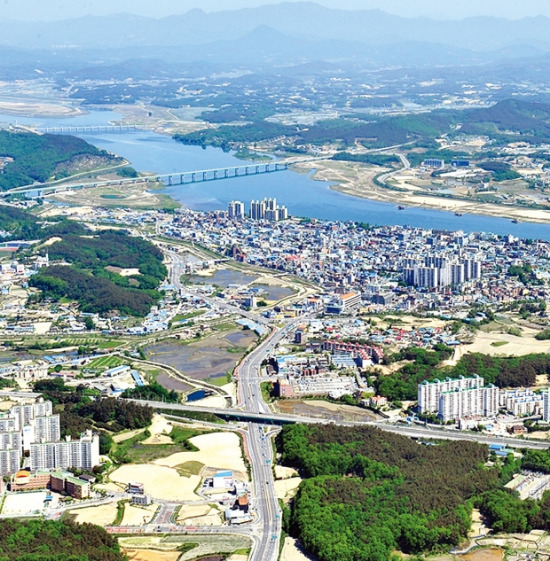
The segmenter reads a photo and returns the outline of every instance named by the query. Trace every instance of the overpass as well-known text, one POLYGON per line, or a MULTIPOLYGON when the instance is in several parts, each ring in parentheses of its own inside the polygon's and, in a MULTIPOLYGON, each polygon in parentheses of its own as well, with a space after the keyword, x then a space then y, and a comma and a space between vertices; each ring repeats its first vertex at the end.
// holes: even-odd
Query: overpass
POLYGON ((278 425, 299 423, 314 424, 336 424, 340 426, 372 426, 384 431, 391 432, 417 439, 452 440, 467 440, 489 445, 494 444, 504 445, 513 448, 546 449, 550 448, 550 443, 545 441, 506 437, 493 436, 450 429, 443 429, 424 426, 411 426, 403 424, 391 424, 385 421, 357 422, 307 417, 269 412, 269 413, 254 412, 235 409, 213 408, 151 401, 131 400, 139 403, 148 405, 160 411, 175 411, 205 413, 212 414, 227 419, 264 424, 278 424, 278 425))

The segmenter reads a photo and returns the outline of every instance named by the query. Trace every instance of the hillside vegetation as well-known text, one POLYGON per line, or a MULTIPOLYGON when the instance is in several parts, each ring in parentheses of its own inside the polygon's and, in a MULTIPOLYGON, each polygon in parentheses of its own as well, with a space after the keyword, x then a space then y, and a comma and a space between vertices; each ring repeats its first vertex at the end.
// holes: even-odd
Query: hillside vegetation
MULTIPOLYGON (((6 163, 0 175, 0 190, 7 190, 37 182, 42 183, 54 178, 56 170, 61 164, 65 165, 76 157, 90 156, 108 161, 118 160, 106 151, 101 150, 79 138, 66 135, 54 135, 48 134, 40 135, 31 133, 0 131, 0 158, 9 158, 13 160, 6 163)), ((67 175, 66 170, 60 176, 67 175)))
POLYGON ((51 261, 58 261, 72 265, 54 265, 42 269, 30 278, 30 285, 41 290, 43 298, 50 298, 56 301, 65 298, 78 301, 82 311, 103 314, 115 310, 121 313, 136 316, 145 316, 160 297, 160 293, 156 289, 167 274, 163 261, 162 253, 156 246, 141 238, 133 237, 122 231, 109 231, 100 232, 94 235, 87 231, 88 235, 68 234, 48 248, 51 261), (136 273, 129 276, 119 275, 116 268, 136 269, 136 273))
POLYGON ((116 537, 111 536, 101 527, 91 524, 68 524, 55 521, 5 519, 0 526, 0 558, 4 561, 123 561, 127 558, 120 550, 116 537))
POLYGON ((455 546, 465 539, 470 526, 473 506, 479 508, 495 531, 514 532, 528 532, 532 529, 547 530, 550 526, 550 493, 546 491, 540 501, 531 500, 521 501, 517 492, 503 488, 522 467, 548 472, 550 468, 550 451, 526 452, 523 462, 510 454, 503 461, 493 456, 494 467, 488 467, 489 452, 486 446, 467 441, 450 441, 428 446, 402 436, 370 427, 347 427, 328 425, 290 425, 284 427, 276 441, 282 464, 296 468, 304 479, 290 511, 286 510, 284 521, 286 529, 303 541, 304 547, 321 561, 387 561, 395 550, 416 554, 455 546))

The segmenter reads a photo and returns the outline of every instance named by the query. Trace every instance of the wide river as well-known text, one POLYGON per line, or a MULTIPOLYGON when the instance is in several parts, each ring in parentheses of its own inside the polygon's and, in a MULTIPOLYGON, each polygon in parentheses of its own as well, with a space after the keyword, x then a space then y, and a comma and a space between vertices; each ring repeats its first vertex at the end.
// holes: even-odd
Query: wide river
MULTIPOLYGON (((415 207, 398 210, 396 205, 352 197, 333 190, 328 183, 318 181, 291 171, 283 171, 275 173, 167 187, 165 192, 189 208, 204 211, 227 208, 229 200, 242 200, 248 208, 250 200, 275 197, 279 203, 288 207, 290 215, 344 221, 350 220, 366 222, 375 225, 406 225, 439 229, 492 232, 498 234, 511 234, 521 237, 550 240, 550 225, 525 222, 514 224, 509 220, 480 215, 455 216, 452 212, 447 212, 415 207)), ((246 163, 219 149, 185 146, 163 135, 147 131, 132 131, 112 133, 84 133, 78 134, 89 142, 128 159, 138 171, 147 171, 161 174, 242 165, 246 163)), ((120 119, 120 115, 109 111, 95 111, 78 117, 57 119, 49 118, 29 118, 0 114, 0 122, 17 123, 42 127, 98 125, 106 125, 111 121, 120 119)))

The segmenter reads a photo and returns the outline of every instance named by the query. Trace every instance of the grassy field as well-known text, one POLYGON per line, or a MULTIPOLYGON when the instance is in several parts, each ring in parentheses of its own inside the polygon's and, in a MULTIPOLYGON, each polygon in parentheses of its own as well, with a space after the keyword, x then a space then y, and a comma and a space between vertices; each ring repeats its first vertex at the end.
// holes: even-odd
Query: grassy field
POLYGON ((188 440, 192 437, 212 432, 174 426, 170 434, 173 443, 159 444, 142 444, 151 435, 146 431, 118 443, 111 456, 120 463, 134 463, 139 464, 151 462, 157 459, 167 457, 178 452, 197 451, 197 448, 188 440))
POLYGON ((248 553, 251 547, 251 540, 245 536, 226 534, 219 535, 209 534, 203 537, 199 535, 187 536, 183 535, 162 537, 159 542, 158 537, 152 536, 143 536, 123 537, 119 538, 120 546, 126 549, 144 549, 151 548, 169 551, 170 550, 176 550, 183 546, 183 550, 187 549, 187 544, 199 544, 181 555, 178 561, 189 561, 206 557, 215 554, 248 553))
POLYGON ((186 477, 190 477, 192 475, 199 475, 204 465, 203 463, 196 461, 189 461, 175 467, 179 475, 186 477))
POLYGON ((87 365, 88 368, 95 369, 107 368, 107 369, 119 366, 125 363, 123 359, 117 356, 107 356, 103 357, 100 357, 93 360, 87 365))

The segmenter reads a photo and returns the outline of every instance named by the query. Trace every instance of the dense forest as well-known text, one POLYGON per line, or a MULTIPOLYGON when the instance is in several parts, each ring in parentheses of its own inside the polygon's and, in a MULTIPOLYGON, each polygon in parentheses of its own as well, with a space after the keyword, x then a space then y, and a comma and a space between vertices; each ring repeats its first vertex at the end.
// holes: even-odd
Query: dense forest
POLYGON ((476 374, 484 378, 485 384, 492 383, 501 388, 510 387, 529 387, 535 384, 537 375, 550 375, 550 354, 536 354, 510 358, 494 357, 477 353, 470 353, 463 356, 454 367, 441 367, 437 365, 451 356, 452 350, 442 345, 437 345, 432 352, 419 348, 407 349, 388 357, 389 363, 404 360, 411 361, 389 375, 378 377, 374 384, 378 393, 392 400, 417 400, 417 385, 424 380, 432 381, 436 379, 457 378, 461 375, 467 377, 476 374))
MULTIPOLYGON (((522 467, 522 462, 511 454, 502 461, 494 457, 495 464, 492 468, 485 466, 490 454, 486 446, 466 441, 449 441, 435 445, 426 446, 405 437, 370 427, 343 427, 328 425, 293 425, 284 427, 277 440, 282 463, 297 469, 304 479, 290 511, 285 513, 285 529, 301 539, 306 549, 323 561, 387 561, 395 549, 408 553, 419 553, 458 545, 466 536, 470 526, 473 506, 479 508, 495 531, 518 532, 550 528, 550 493, 545 493, 540 501, 521 501, 517 493, 503 487, 522 467)), ((526 452, 523 467, 532 468, 544 465, 550 469, 550 451, 526 452)))
POLYGON ((73 233, 75 234, 87 232, 87 229, 79 223, 62 218, 48 218, 47 222, 40 220, 30 212, 14 207, 4 205, 0 205, 0 231, 4 233, 2 237, 2 241, 19 240, 33 240, 73 233))
POLYGON ((370 427, 357 428, 295 425, 284 427, 278 441, 283 464, 297 468, 305 480, 301 485, 293 506, 290 526, 302 540, 306 548, 324 561, 353 561, 357 560, 386 561, 395 548, 408 553, 426 551, 441 545, 457 545, 469 529, 472 506, 469 499, 498 486, 499 470, 488 470, 482 467, 488 456, 486 447, 470 442, 448 442, 439 446, 423 446, 407 438, 370 427))
POLYGON ((126 429, 130 430, 148 427, 151 423, 154 411, 151 407, 129 401, 112 398, 106 399, 97 399, 99 392, 86 388, 83 384, 76 387, 67 386, 61 378, 38 380, 34 385, 34 391, 39 392, 54 404, 55 411, 60 414, 62 436, 70 435, 75 438, 87 429, 100 430, 100 444, 102 454, 108 454, 111 442, 108 435, 126 429))
POLYGON ((147 385, 128 389, 124 391, 121 397, 124 398, 152 401, 161 401, 169 403, 179 403, 179 394, 174 390, 168 390, 157 382, 152 382, 147 385))
POLYGON ((136 316, 145 316, 160 297, 156 289, 167 273, 163 260, 162 252, 155 246, 142 238, 132 237, 122 231, 104 231, 91 236, 83 236, 76 233, 64 235, 62 240, 53 244, 48 248, 50 259, 71 263, 72 267, 55 265, 42 269, 30 278, 30 285, 42 290, 42 297, 57 300, 64 298, 79 301, 81 311, 104 314, 115 310, 121 313, 136 316), (128 276, 118 275, 117 268, 139 269, 139 273, 128 276))
POLYGON ((0 172, 0 190, 6 190, 38 182, 43 183, 52 178, 58 165, 69 161, 76 156, 86 155, 114 159, 108 152, 101 150, 81 139, 74 136, 45 134, 41 135, 30 133, 0 131, 0 157, 6 157, 14 160, 7 162, 0 172))
POLYGON ((65 523, 48 520, 30 520, 4 519, 0 527, 0 560, 5 561, 124 561, 128 558, 121 552, 116 537, 111 536, 101 527, 91 524, 79 524, 65 523))

